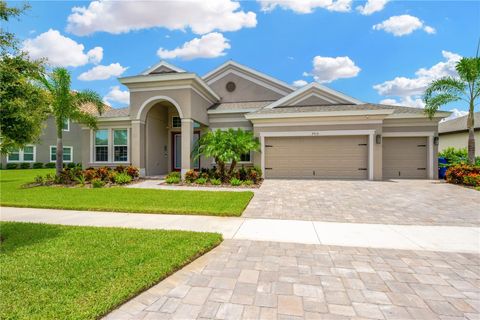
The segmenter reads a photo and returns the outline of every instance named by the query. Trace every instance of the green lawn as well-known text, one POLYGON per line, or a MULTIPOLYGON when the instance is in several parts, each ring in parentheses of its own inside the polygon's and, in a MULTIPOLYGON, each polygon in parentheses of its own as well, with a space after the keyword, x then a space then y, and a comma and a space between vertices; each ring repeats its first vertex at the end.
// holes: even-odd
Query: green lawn
POLYGON ((0 233, 3 240, 0 246, 0 319, 95 319, 107 313, 134 296, 155 284, 187 263, 221 243, 221 234, 175 231, 85 227, 76 227, 40 224, 0 222, 0 233))
POLYGON ((240 216, 253 196, 253 192, 195 191, 171 190, 136 189, 119 187, 96 189, 84 188, 45 187, 21 188, 25 184, 31 182, 37 174, 45 175, 50 172, 55 172, 51 169, 27 169, 25 170, 0 170, 0 205, 6 206, 66 209, 107 211, 151 213, 192 214, 222 216, 240 216))

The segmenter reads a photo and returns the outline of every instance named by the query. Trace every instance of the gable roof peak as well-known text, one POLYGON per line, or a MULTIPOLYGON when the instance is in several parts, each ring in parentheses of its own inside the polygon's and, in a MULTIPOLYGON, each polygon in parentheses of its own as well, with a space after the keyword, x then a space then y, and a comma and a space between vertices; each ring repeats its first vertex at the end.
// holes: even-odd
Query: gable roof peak
POLYGON ((163 67, 168 70, 172 70, 169 72, 176 73, 181 73, 186 72, 185 70, 178 67, 172 64, 171 64, 164 60, 161 60, 161 61, 149 68, 145 70, 140 74, 143 75, 148 75, 152 73, 157 69, 163 67))

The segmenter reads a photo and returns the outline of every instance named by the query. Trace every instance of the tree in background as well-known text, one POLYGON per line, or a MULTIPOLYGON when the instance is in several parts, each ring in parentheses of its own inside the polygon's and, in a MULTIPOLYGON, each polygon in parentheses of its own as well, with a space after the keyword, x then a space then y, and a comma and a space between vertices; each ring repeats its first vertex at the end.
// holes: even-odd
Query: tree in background
POLYGON ((474 124, 474 110, 476 106, 476 101, 480 95, 480 59, 477 52, 477 57, 473 58, 463 58, 456 64, 456 70, 459 76, 458 78, 450 77, 444 77, 432 82, 426 90, 424 95, 425 111, 428 116, 432 118, 437 110, 443 105, 457 101, 463 101, 467 103, 469 107, 467 121, 467 128, 469 133, 468 138, 468 161, 471 165, 475 163, 475 147, 474 124))
POLYGON ((15 148, 21 148, 28 144, 35 143, 42 131, 44 122, 48 115, 48 98, 46 92, 37 86, 35 82, 41 79, 45 72, 44 62, 40 60, 30 60, 26 53, 18 49, 18 41, 14 34, 5 30, 4 25, 13 18, 17 18, 29 8, 28 4, 18 7, 9 7, 6 2, 2 0, 0 4, 0 20, 2 24, 0 32, 0 152, 4 154, 15 148))
POLYGON ((54 68, 52 73, 42 79, 41 83, 48 93, 50 104, 49 114, 55 118, 57 136, 56 153, 56 172, 58 176, 61 172, 63 167, 63 129, 66 121, 71 120, 85 125, 95 130, 97 121, 96 116, 83 111, 81 107, 86 104, 91 104, 96 107, 99 114, 103 114, 104 106, 101 96, 93 90, 75 91, 71 90, 71 76, 68 70, 64 68, 54 68))

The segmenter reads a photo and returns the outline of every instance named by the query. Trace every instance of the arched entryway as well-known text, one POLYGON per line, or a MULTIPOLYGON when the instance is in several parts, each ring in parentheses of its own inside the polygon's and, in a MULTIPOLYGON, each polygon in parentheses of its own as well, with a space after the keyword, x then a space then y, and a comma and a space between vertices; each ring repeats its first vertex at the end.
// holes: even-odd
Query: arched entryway
POLYGON ((199 164, 191 160, 191 150, 196 137, 197 139, 199 134, 195 129, 193 120, 184 117, 180 105, 174 100, 168 97, 152 97, 144 102, 139 109, 136 119, 132 121, 132 134, 133 150, 138 149, 138 162, 143 174, 147 176, 157 176, 166 174, 173 170, 177 170, 183 173, 199 164), (135 143, 139 144, 135 149, 135 143))

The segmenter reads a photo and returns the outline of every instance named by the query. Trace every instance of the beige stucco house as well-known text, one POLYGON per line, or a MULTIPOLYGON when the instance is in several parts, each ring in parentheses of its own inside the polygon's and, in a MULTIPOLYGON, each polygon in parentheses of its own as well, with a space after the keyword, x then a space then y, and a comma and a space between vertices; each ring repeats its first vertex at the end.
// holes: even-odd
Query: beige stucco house
MULTIPOLYGON (((459 117, 458 118, 442 122, 440 122, 439 127, 439 135, 440 139, 439 144, 439 151, 443 151, 445 149, 449 147, 453 147, 457 149, 468 148, 468 142, 467 116, 459 117)), ((474 115, 474 124, 475 140, 475 155, 480 157, 480 112, 476 112, 474 115)))
POLYGON ((201 135, 209 130, 236 128, 253 131, 261 142, 261 151, 242 156, 241 165, 261 167, 265 178, 329 178, 377 180, 396 178, 410 178, 435 179, 437 174, 438 122, 450 113, 440 112, 431 120, 424 116, 422 109, 366 103, 317 83, 312 83, 300 88, 295 88, 282 81, 232 61, 228 61, 202 77, 162 61, 139 75, 118 79, 130 90, 130 106, 122 109, 111 109, 98 118, 98 130, 81 129, 80 153, 83 166, 110 166, 131 164, 140 168, 141 174, 148 176, 162 175, 174 170, 184 172, 193 168, 211 167, 215 164, 209 159, 192 160, 191 153, 194 143, 201 135))

